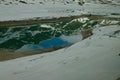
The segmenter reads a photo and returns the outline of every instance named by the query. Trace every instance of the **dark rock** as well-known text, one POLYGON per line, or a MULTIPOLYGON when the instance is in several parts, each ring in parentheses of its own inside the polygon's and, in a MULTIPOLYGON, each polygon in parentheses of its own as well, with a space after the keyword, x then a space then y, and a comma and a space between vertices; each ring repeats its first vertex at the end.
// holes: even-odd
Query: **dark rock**
POLYGON ((12 2, 8 2, 11 4, 12 4, 12 2))
POLYGON ((120 77, 116 79, 116 80, 120 80, 120 77))
POLYGON ((84 30, 81 30, 81 33, 83 37, 83 39, 85 39, 92 35, 93 35, 92 30, 93 29, 88 29, 84 30))
POLYGON ((63 64, 67 64, 65 61, 63 64))
POLYGON ((38 2, 41 4, 43 4, 43 2, 38 2))
POLYGON ((120 53, 117 55, 120 56, 120 53))
POLYGON ((27 4, 27 2, 23 1, 18 1, 22 3, 27 4))

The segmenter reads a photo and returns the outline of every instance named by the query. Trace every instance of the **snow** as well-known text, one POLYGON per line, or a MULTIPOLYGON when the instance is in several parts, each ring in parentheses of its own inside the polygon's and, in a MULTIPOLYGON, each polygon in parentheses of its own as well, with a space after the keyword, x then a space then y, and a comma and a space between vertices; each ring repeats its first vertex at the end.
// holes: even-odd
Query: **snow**
POLYGON ((60 36, 61 39, 62 37, 62 39, 67 41, 71 43, 75 43, 81 41, 82 39, 82 35, 80 34, 75 34, 71 35, 68 36, 64 35, 60 36))
MULTIPOLYGON (((43 5, 39 5, 35 4, 37 5, 19 5, 21 6, 17 5, 9 5, 11 6, 4 5, 0 5, 0 21, 9 20, 17 20, 26 19, 38 17, 45 18, 59 17, 64 16, 68 16, 72 14, 70 10, 71 10, 71 7, 73 11, 75 7, 75 9, 77 8, 76 5, 71 5, 65 6, 61 4, 54 4, 56 5, 49 4, 43 5)), ((75 13, 73 12, 73 15, 77 13, 75 13)), ((76 14, 78 15, 78 13, 76 14)))
POLYGON ((50 28, 54 29, 52 26, 44 24, 43 24, 40 26, 46 28, 50 28))
MULTIPOLYGON (((38 4, 37 5, 38 1, 33 2, 36 4, 20 4, 16 5, 14 4, 8 5, 0 4, 0 21, 18 20, 30 19, 33 18, 33 19, 38 17, 42 19, 45 18, 43 19, 49 18, 53 18, 64 17, 73 16, 77 15, 76 16, 84 14, 102 15, 107 15, 109 17, 114 17, 112 16, 120 18, 120 14, 119 16, 120 10, 120 6, 118 5, 101 4, 90 3, 86 3, 82 6, 81 6, 74 2, 72 2, 68 4, 64 4, 60 2, 59 1, 54 4, 53 3, 49 1, 45 2, 45 4, 38 4), (112 15, 110 14, 115 13, 119 15, 112 15)), ((30 2, 28 1, 27 1, 28 3, 30 2)))
POLYGON ((120 51, 120 25, 113 25, 111 26, 107 26, 96 28, 93 31, 94 35, 73 45, 70 47, 55 51, 44 54, 40 54, 26 57, 16 59, 2 62, 0 62, 0 80, 115 80, 120 77, 120 55, 119 57, 120 51), (112 33, 116 33, 114 32, 118 31, 118 33, 115 37, 114 35, 116 35, 112 33))
MULTIPOLYGON (((69 47, 64 48, 53 52, 49 52, 44 54, 39 54, 25 57, 19 58, 12 60, 0 62, 0 80, 117 80, 117 78, 120 78, 120 29, 120 25, 112 25, 108 26, 100 26, 94 29, 93 31, 93 35, 90 37, 81 41, 82 38, 80 34, 78 35, 72 35, 68 36, 62 35, 60 38, 73 44, 75 40, 80 40, 80 41, 69 47)), ((118 0, 89 0, 85 0, 85 4, 81 6, 71 0, 55 0, 55 2, 50 0, 22 0, 23 1, 27 2, 27 4, 19 3, 20 0, 4 0, 0 1, 0 21, 17 20, 31 19, 30 18, 36 19, 37 17, 44 18, 51 18, 56 17, 54 18, 62 17, 86 14, 101 15, 105 15, 108 17, 120 18, 120 5, 119 7, 120 1, 118 0), (11 4, 7 4, 11 2, 14 2, 11 4), (66 1, 70 3, 68 5, 66 1), (100 4, 100 3, 104 3, 105 4, 100 4), (41 1, 41 5, 39 2, 41 1)), ((6 40, 10 39, 14 37, 19 37, 19 32, 16 32, 16 33, 9 37, 5 37, 4 39, 1 39, 0 43, 1 43, 6 40)), ((41 47, 36 45, 32 46, 34 44, 30 44, 25 46, 30 47, 31 49, 41 47)), ((47 28, 52 28, 53 30, 55 29, 50 26, 44 24, 40 26, 47 28)), ((32 34, 33 36, 38 33, 40 33, 40 31, 34 31, 32 34)), ((83 19, 79 19, 79 21, 83 21, 88 19, 89 18, 85 18, 83 19)), ((117 24, 115 23, 119 23, 115 21, 111 23, 117 24)), ((8 35, 13 33, 9 33, 10 28, 8 31, 8 35)), ((82 0, 74 0, 78 2, 82 0)), ((103 21, 103 25, 105 22, 107 25, 106 21, 103 21)))
POLYGON ((101 27, 100 29, 98 28, 97 30, 97 28, 93 30, 93 32, 94 34, 99 36, 102 35, 114 35, 113 29, 115 31, 120 30, 120 29, 119 25, 117 29, 116 26, 117 25, 113 25, 111 26, 101 27), (108 27, 109 27, 109 29, 105 28, 108 27), (107 30, 107 31, 106 32, 106 30, 107 30))

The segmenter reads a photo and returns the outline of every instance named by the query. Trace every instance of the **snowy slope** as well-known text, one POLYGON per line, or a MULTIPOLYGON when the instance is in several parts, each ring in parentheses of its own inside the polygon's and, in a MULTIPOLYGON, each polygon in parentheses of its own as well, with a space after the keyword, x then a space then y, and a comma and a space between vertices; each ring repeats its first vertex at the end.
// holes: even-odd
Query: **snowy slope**
POLYGON ((68 48, 65 48, 54 52, 43 54, 25 57, 13 60, 6 61, 2 62, 0 62, 0 80, 118 80, 116 79, 120 78, 120 55, 119 57, 120 51, 120 26, 118 25, 114 25, 110 26, 106 26, 98 28, 95 28, 93 31, 94 35, 80 42, 79 42, 68 48))
MULTIPOLYGON (((102 0, 97 0, 98 2, 98 4, 96 4, 96 1, 91 2, 91 0, 85 1, 85 4, 83 6, 79 5, 78 4, 79 1, 67 0, 1 0, 0 3, 1 3, 0 6, 0 21, 17 20, 34 18, 35 20, 37 17, 42 18, 65 17, 77 15, 88 14, 101 15, 105 15, 109 16, 116 17, 120 18, 120 6, 116 4, 114 5, 104 4, 100 4, 100 3, 102 0)), ((112 1, 112 2, 118 3, 119 5, 119 1, 116 0, 112 1)), ((111 1, 105 0, 103 0, 105 2, 103 3, 109 2, 111 1)))
POLYGON ((120 4, 120 1, 118 0, 85 0, 85 2, 93 3, 106 4, 120 4))
POLYGON ((15 5, 22 4, 45 4, 49 2, 50 3, 54 3, 52 4, 58 3, 69 4, 77 2, 78 3, 79 2, 83 3, 81 2, 89 3, 93 3, 106 4, 119 4, 120 2, 119 0, 1 0, 0 3, 1 4, 9 5, 12 4, 17 4, 15 5))

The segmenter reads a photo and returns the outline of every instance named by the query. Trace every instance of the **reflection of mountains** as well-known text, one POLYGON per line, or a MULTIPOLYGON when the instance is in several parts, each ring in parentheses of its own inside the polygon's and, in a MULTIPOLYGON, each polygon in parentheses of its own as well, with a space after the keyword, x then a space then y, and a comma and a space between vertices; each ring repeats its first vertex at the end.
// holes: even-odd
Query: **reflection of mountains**
POLYGON ((11 27, 13 28, 0 28, 0 48, 17 49, 18 49, 27 44, 38 44, 42 41, 53 38, 54 37, 60 37, 62 35, 66 35, 68 36, 72 34, 79 33, 80 33, 80 29, 81 30, 88 28, 94 27, 101 24, 101 23, 104 24, 109 24, 110 22, 106 23, 108 22, 104 20, 91 20, 87 18, 81 18, 72 20, 67 20, 60 22, 50 23, 40 24, 36 24, 29 26, 11 27))

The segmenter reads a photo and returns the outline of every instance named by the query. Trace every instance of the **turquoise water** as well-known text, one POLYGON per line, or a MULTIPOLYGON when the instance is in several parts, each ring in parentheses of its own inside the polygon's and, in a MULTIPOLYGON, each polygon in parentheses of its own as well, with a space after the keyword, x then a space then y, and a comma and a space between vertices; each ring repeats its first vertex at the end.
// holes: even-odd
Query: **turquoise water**
POLYGON ((54 37, 54 38, 42 41, 38 44, 28 44, 21 47, 20 49, 16 50, 16 52, 23 51, 28 51, 35 50, 40 49, 38 50, 43 49, 45 49, 59 47, 63 47, 71 45, 72 43, 69 42, 62 39, 58 37, 54 37))

